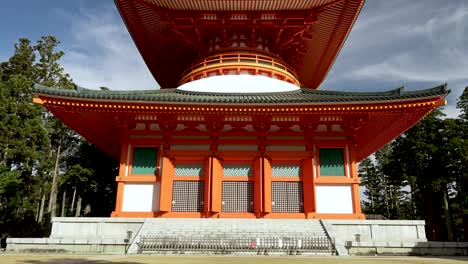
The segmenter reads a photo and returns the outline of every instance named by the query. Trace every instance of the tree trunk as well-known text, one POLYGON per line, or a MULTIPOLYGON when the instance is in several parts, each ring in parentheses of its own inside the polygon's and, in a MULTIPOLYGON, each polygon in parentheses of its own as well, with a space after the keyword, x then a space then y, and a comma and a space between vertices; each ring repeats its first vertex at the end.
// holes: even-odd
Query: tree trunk
POLYGON ((389 196, 387 184, 387 180, 385 178, 383 181, 384 199, 385 205, 386 217, 389 219, 391 219, 389 205, 389 196))
POLYGON ((447 233, 447 240, 449 241, 453 241, 453 230, 452 228, 450 216, 448 199, 447 190, 445 187, 442 191, 443 193, 443 205, 445 222, 447 233))
POLYGON ((56 216, 56 211, 57 189, 57 182, 59 163, 61 147, 60 143, 57 150, 57 154, 56 158, 54 171, 49 201, 48 213, 49 211, 51 214, 51 219, 56 216))
POLYGON ((459 241, 464 241, 468 240, 468 228, 467 230, 468 223, 466 223, 465 210, 465 198, 464 193, 462 187, 463 184, 462 175, 458 175, 456 178, 456 186, 458 205, 459 203, 458 210, 459 219, 461 219, 461 225, 464 230, 464 232, 459 235, 459 241))
POLYGON ((41 223, 43 219, 43 216, 45 204, 46 195, 44 191, 42 194, 41 203, 40 210, 39 214, 38 223, 41 223))
POLYGON ((78 199, 76 208, 75 217, 80 217, 81 209, 82 198, 79 196, 78 195, 78 199))
POLYGON ((427 190, 427 187, 423 185, 420 185, 419 194, 419 199, 418 204, 422 205, 420 213, 422 217, 423 216, 426 223, 425 227, 426 231, 426 236, 429 241, 436 241, 440 240, 440 223, 437 223, 436 216, 434 212, 434 205, 436 198, 434 192, 427 190))
POLYGON ((72 199, 70 212, 73 212, 74 208, 74 206, 76 194, 77 189, 75 185, 72 199))
POLYGON ((66 189, 64 189, 62 198, 61 213, 61 217, 65 217, 66 215, 65 216, 66 210, 65 211, 66 201, 66 189))
POLYGON ((394 215, 397 220, 400 214, 399 209, 400 209, 399 202, 399 196, 398 187, 394 185, 392 190, 393 194, 393 199, 394 215))
POLYGON ((416 196, 415 198, 416 193, 413 191, 414 187, 410 184, 410 191, 411 199, 410 197, 412 211, 413 215, 412 219, 419 219, 419 217, 417 215, 417 210, 415 200, 416 196))
MULTIPOLYGON (((37 204, 35 217, 35 221, 38 222, 39 217, 40 207, 41 202, 38 202, 37 204)), ((41 186, 40 191, 41 197, 42 195, 43 189, 41 186)))

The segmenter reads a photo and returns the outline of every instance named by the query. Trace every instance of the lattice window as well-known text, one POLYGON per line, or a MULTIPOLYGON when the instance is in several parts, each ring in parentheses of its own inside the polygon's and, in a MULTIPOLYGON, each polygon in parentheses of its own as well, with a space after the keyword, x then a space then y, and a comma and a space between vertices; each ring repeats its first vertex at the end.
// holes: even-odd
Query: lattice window
POLYGON ((134 148, 133 152, 132 173, 133 174, 149 174, 154 175, 155 173, 156 168, 157 148, 134 148))
POLYGON ((240 162, 224 164, 223 172, 224 176, 231 177, 251 177, 252 175, 252 164, 248 161, 244 161, 240 162))
POLYGON ((299 165, 286 165, 283 164, 279 165, 272 165, 272 177, 300 177, 301 175, 301 166, 299 165))
POLYGON ((224 181, 222 188, 222 212, 253 212, 254 207, 253 202, 253 182, 247 181, 233 181, 235 182, 228 181, 224 181))
POLYGON ((174 181, 173 186, 172 211, 177 212, 203 212, 204 190, 204 181, 174 181))
POLYGON ((303 213, 303 195, 302 182, 272 182, 272 212, 298 213, 303 213))
POLYGON ((175 169, 175 176, 197 176, 202 177, 204 172, 204 168, 203 164, 176 164, 175 169))
POLYGON ((319 149, 320 171, 320 176, 344 176, 344 166, 343 153, 343 149, 319 149))

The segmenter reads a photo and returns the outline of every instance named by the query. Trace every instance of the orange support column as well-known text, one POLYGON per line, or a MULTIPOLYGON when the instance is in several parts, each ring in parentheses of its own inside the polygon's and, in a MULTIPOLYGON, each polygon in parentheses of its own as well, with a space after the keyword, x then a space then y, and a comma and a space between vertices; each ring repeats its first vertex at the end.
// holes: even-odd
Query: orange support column
POLYGON ((315 187, 313 171, 313 158, 307 158, 302 161, 302 170, 303 192, 303 196, 304 212, 307 218, 311 218, 315 212, 315 187))
POLYGON ((218 213, 222 211, 222 186, 223 168, 221 162, 218 158, 214 157, 211 157, 211 211, 217 213, 218 213))
POLYGON ((211 191, 212 177, 211 173, 212 167, 212 162, 211 157, 204 159, 204 162, 204 190, 204 210, 206 214, 207 218, 209 216, 211 209, 211 191))
POLYGON ((354 214, 358 216, 356 217, 360 219, 365 219, 365 217, 362 213, 361 209, 360 196, 360 190, 359 186, 360 180, 358 176, 358 167, 356 159, 355 151, 354 147, 349 147, 349 145, 348 144, 349 150, 349 164, 351 168, 350 169, 350 178, 354 179, 352 185, 351 183, 352 193, 352 197, 354 214))
POLYGON ((124 183, 122 182, 118 182, 117 185, 117 193, 115 209, 116 210, 111 213, 111 217, 119 217, 121 212, 122 212, 123 197, 124 189, 124 183))
POLYGON ((167 157, 163 157, 162 160, 161 186, 160 191, 160 211, 165 212, 170 212, 172 209, 172 199, 173 179, 175 171, 174 163, 167 157))
POLYGON ((254 212, 258 215, 256 216, 260 216, 263 211, 263 183, 262 181, 263 175, 262 158, 258 158, 254 160, 253 165, 254 192, 254 212))
POLYGON ((266 158, 262 158, 263 168, 263 194, 264 212, 267 213, 271 213, 272 211, 272 184, 271 180, 272 170, 271 161, 266 158))
POLYGON ((119 174, 116 178, 117 184, 117 191, 116 200, 115 211, 110 215, 113 217, 118 217, 122 211, 123 198, 124 192, 124 184, 123 180, 127 177, 128 156, 130 146, 129 146, 128 142, 122 142, 121 145, 120 166, 119 164, 119 174))
POLYGON ((354 214, 359 215, 361 215, 361 210, 360 197, 360 193, 359 184, 352 184, 352 194, 353 204, 354 214))

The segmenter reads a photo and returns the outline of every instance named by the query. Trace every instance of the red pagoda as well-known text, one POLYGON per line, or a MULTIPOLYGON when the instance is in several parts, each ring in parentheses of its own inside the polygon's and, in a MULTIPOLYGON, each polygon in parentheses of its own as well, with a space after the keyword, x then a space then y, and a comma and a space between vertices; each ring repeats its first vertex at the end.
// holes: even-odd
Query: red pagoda
POLYGON ((114 217, 263 218, 334 219, 365 219, 361 212, 357 163, 402 133, 438 106, 445 105, 446 86, 407 92, 401 88, 385 92, 343 92, 318 90, 357 18, 364 0, 354 0, 115 0, 117 7, 138 49, 161 89, 140 91, 99 91, 80 88, 69 90, 36 86, 35 102, 44 106, 71 128, 111 156, 120 161, 114 217))

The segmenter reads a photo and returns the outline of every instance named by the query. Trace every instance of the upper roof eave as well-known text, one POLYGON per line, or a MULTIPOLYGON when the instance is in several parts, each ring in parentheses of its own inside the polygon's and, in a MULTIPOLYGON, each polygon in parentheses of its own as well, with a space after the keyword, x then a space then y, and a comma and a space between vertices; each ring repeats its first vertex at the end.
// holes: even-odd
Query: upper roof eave
POLYGON ((208 0, 210 1, 202 0, 192 0, 188 1, 184 0, 141 0, 139 1, 173 10, 189 11, 209 11, 213 12, 222 11, 262 11, 295 10, 301 10, 310 9, 315 7, 329 4, 338 1, 336 0, 290 0, 286 1, 282 0, 246 0, 242 1, 234 0, 208 0))
POLYGON ((364 0, 290 0, 286 1, 280 0, 224 0, 220 1, 210 0, 196 0, 192 1, 174 0, 114 0, 124 22, 145 63, 156 80, 162 88, 175 87, 179 82, 183 72, 199 55, 194 46, 181 41, 155 10, 162 8, 172 7, 176 10, 187 11, 198 11, 206 11, 227 10, 236 11, 235 6, 242 7, 238 10, 259 10, 270 12, 285 10, 292 10, 321 8, 325 10, 320 16, 317 22, 311 25, 307 31, 312 35, 317 36, 309 39, 304 39, 301 45, 303 49, 297 56, 297 61, 292 58, 291 51, 280 55, 284 61, 291 64, 297 74, 299 81, 307 87, 313 89, 317 89, 325 78, 343 45, 362 7, 364 0))

